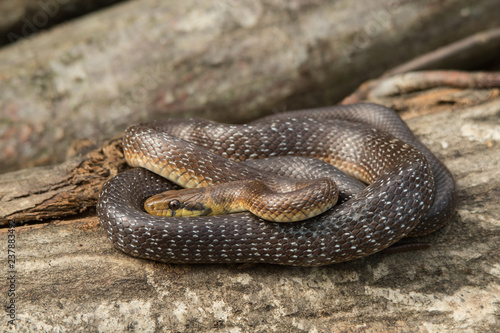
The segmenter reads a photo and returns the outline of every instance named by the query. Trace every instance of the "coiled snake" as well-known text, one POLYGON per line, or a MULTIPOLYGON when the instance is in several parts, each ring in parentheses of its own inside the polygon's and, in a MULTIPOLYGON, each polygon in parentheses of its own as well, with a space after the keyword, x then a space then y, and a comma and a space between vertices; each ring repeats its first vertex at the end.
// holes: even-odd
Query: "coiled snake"
POLYGON ((131 166, 143 166, 121 173, 110 180, 102 187, 97 206, 98 218, 108 237, 117 248, 133 256, 169 263, 267 263, 302 266, 319 266, 356 259, 384 249, 406 236, 425 235, 438 229, 449 219, 456 206, 455 183, 449 171, 433 154, 416 139, 403 121, 391 110, 375 104, 358 104, 284 113, 263 118, 246 125, 227 125, 199 119, 176 119, 132 126, 126 132, 123 139, 124 153, 131 166), (343 202, 316 217, 301 222, 281 223, 264 221, 250 213, 240 213, 217 216, 179 217, 160 217, 147 214, 143 207, 144 201, 153 194, 179 187, 154 173, 180 168, 183 183, 198 182, 202 186, 246 179, 271 172, 294 177, 294 170, 307 170, 295 178, 304 179, 321 177, 324 163, 289 156, 313 157, 329 163, 369 184, 356 190, 357 184, 340 185, 343 202), (267 157, 288 156, 274 160, 267 157), (261 167, 264 172, 254 172, 261 167), (318 173, 309 177, 308 173, 318 173))

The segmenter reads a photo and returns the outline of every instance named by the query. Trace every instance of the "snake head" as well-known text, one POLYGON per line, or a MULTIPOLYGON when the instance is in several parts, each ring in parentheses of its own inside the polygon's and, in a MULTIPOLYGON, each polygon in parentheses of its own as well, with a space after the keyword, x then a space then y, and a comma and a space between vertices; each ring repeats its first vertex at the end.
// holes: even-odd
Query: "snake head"
POLYGON ((194 188, 192 189, 172 190, 157 194, 147 199, 144 204, 144 208, 149 214, 167 217, 187 217, 211 215, 213 210, 206 204, 208 200, 204 188, 194 188))

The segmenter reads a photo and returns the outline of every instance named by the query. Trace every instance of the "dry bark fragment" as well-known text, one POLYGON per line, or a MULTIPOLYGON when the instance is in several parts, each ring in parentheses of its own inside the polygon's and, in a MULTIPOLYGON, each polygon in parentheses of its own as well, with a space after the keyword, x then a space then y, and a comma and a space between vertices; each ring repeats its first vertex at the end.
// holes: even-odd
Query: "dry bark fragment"
POLYGON ((104 181, 115 175, 126 168, 121 149, 121 139, 114 139, 107 142, 101 147, 82 156, 76 156, 58 165, 21 170, 0 175, 0 225, 6 225, 9 220, 13 220, 19 223, 48 219, 54 219, 77 214, 95 206, 99 191, 104 181))

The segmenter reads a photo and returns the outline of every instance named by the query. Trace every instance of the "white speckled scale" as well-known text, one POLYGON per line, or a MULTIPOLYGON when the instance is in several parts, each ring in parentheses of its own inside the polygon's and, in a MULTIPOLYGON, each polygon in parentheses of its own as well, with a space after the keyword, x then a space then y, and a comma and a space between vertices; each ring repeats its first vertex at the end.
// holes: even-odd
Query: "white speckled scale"
MULTIPOLYGON (((149 169, 155 173, 139 168, 119 174, 103 186, 97 208, 99 219, 109 238, 117 248, 133 256, 170 263, 229 263, 244 262, 307 266, 316 266, 356 259, 384 249, 404 237, 413 234, 426 234, 439 228, 450 216, 454 209, 456 198, 453 179, 446 168, 416 139, 408 128, 393 111, 372 103, 292 112, 267 117, 247 125, 225 125, 203 120, 170 120, 132 126, 124 135, 124 151, 129 164, 149 169), (254 176, 252 171, 260 162, 236 163, 250 159, 260 159, 277 156, 301 156, 317 158, 329 163, 369 184, 366 188, 359 186, 355 194, 350 193, 351 185, 346 186, 343 202, 321 215, 306 221, 283 224, 263 221, 247 212, 222 216, 175 218, 156 217, 145 213, 142 207, 144 200, 150 196, 177 186, 157 175, 175 168, 183 168, 183 181, 193 186, 205 186, 254 176)), ((288 174, 289 170, 310 168, 297 158, 275 163, 273 172, 288 174)), ((296 178, 308 178, 303 173, 296 178)))

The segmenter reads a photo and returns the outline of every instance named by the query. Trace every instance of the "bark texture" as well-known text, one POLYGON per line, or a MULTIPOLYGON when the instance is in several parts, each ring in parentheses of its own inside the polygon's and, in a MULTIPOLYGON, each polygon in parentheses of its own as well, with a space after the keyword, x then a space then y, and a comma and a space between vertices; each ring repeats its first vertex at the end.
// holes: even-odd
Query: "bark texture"
MULTIPOLYGON (((434 234, 421 239, 432 244, 429 250, 389 255, 376 254, 356 261, 319 268, 295 268, 265 265, 168 265, 132 258, 113 248, 93 215, 15 228, 15 298, 19 331, 182 332, 440 332, 496 332, 500 327, 499 313, 500 295, 500 231, 499 189, 500 185, 500 94, 498 89, 477 90, 442 87, 401 96, 385 97, 373 101, 404 111, 409 126, 424 143, 442 159, 456 177, 460 201, 456 215, 448 225, 434 234)), ((65 178, 69 170, 81 170, 82 165, 92 165, 90 156, 105 161, 103 168, 120 170, 119 148, 112 144, 103 146, 119 152, 105 154, 109 159, 103 158, 103 148, 57 167, 31 170, 33 174, 56 174, 70 184, 72 177, 65 178)), ((0 250, 7 254, 8 230, 3 228, 0 232, 0 250)), ((8 305, 7 292, 10 286, 1 283, 1 294, 8 305)), ((0 261, 3 273, 8 264, 4 254, 0 261)), ((101 172, 100 178, 104 179, 113 172, 101 172)), ((6 331, 15 329, 5 326, 6 331)))
POLYGON ((238 1, 230 0, 180 1, 142 0, 126 2, 54 28, 0 50, 0 156, 0 171, 5 172, 17 168, 63 161, 65 152, 74 139, 91 139, 98 143, 122 131, 127 125, 148 119, 175 116, 195 116, 230 122, 243 122, 275 109, 279 110, 331 104, 338 101, 362 82, 408 59, 477 32, 500 25, 500 6, 493 0, 421 0, 415 1, 393 0, 354 1, 268 0, 238 1))
POLYGON ((108 141, 100 148, 87 153, 71 157, 66 161, 58 165, 28 169, 24 169, 0 175, 0 226, 6 226, 9 220, 14 220, 20 223, 69 216, 84 212, 90 208, 94 209, 99 191, 104 181, 127 168, 121 148, 121 139, 117 138, 108 141))

